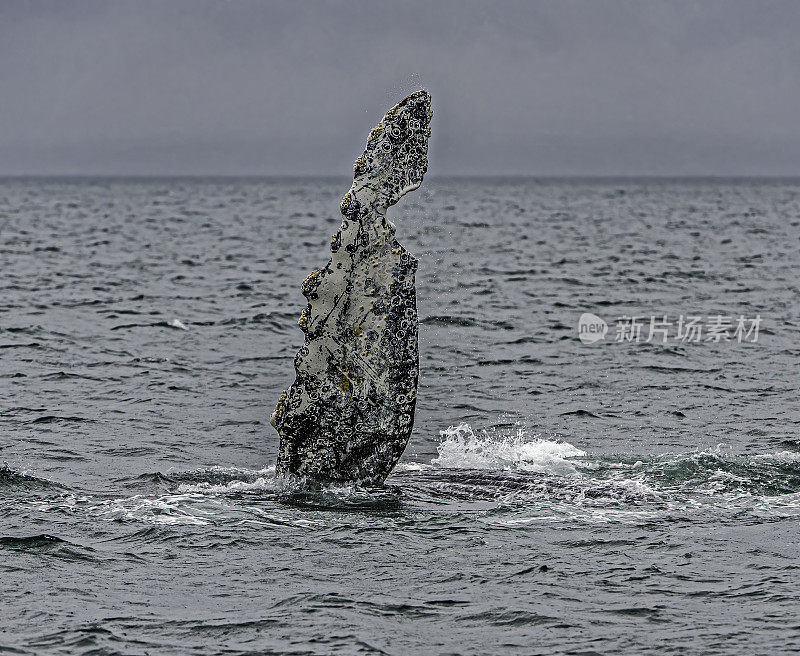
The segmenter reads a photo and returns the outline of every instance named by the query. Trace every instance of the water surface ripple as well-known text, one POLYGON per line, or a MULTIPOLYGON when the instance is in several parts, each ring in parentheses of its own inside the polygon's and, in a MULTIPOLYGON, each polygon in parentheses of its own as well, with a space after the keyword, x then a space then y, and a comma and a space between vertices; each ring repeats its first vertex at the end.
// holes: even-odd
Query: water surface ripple
POLYGON ((381 490, 345 487, 311 491, 274 475, 277 440, 267 416, 292 377, 292 360, 300 344, 301 279, 326 260, 345 180, 48 180, 0 180, 0 651, 21 654, 557 654, 796 653, 800 646, 797 598, 800 591, 800 368, 800 184, 792 181, 538 180, 432 180, 392 211, 399 238, 418 258, 421 377, 415 432, 399 467, 381 490), (613 323, 619 315, 762 315, 758 343, 614 343, 613 323), (576 323, 582 312, 593 312, 613 324, 606 341, 588 346, 577 340, 576 323))

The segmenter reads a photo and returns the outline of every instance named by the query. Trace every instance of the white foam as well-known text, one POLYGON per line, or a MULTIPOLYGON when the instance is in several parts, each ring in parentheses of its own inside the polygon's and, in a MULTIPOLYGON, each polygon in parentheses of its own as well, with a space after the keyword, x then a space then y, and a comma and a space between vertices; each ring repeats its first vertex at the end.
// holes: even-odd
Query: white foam
POLYGON ((511 434, 505 434, 483 430, 476 434, 468 423, 463 423, 440 432, 441 441, 438 447, 438 457, 432 460, 432 464, 445 468, 466 469, 497 469, 541 472, 562 475, 576 473, 575 464, 568 462, 569 458, 586 456, 585 452, 566 442, 552 441, 525 435, 525 428, 519 427, 511 434))
POLYGON ((273 491, 279 488, 279 484, 276 478, 270 478, 260 477, 252 481, 232 481, 222 484, 214 484, 206 482, 179 485, 178 492, 183 493, 220 494, 255 491, 273 491))
POLYGON ((758 462, 759 461, 773 461, 782 464, 787 464, 800 462, 800 452, 788 451, 783 451, 765 454, 758 454, 751 456, 751 460, 758 462))
POLYGON ((271 491, 279 488, 283 480, 275 475, 275 465, 256 470, 234 467, 215 466, 189 473, 195 475, 199 478, 214 478, 227 477, 231 479, 221 483, 204 480, 178 484, 177 492, 185 494, 222 495, 230 493, 253 491, 271 491))
POLYGON ((424 463, 410 461, 408 462, 401 462, 396 466, 395 471, 400 472, 414 472, 427 471, 434 468, 433 465, 424 463))
POLYGON ((138 495, 131 497, 101 502, 95 512, 106 520, 132 520, 159 525, 209 525, 209 520, 197 515, 208 515, 203 510, 191 506, 201 497, 185 494, 183 495, 166 495, 156 498, 149 498, 138 495))

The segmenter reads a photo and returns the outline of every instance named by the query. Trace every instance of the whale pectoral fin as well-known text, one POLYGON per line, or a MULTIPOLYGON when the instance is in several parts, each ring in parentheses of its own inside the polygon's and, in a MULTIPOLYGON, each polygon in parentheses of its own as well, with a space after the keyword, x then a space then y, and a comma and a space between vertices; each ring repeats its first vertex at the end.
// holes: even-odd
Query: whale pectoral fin
POLYGON ((331 258, 326 266, 306 277, 301 290, 309 303, 298 321, 306 339, 295 360, 296 379, 278 403, 270 421, 281 437, 276 471, 318 482, 381 484, 396 465, 410 437, 413 424, 419 367, 415 279, 417 260, 396 241, 394 227, 386 219, 386 210, 406 193, 419 186, 426 171, 431 99, 424 89, 409 96, 392 108, 369 136, 364 153, 355 161, 353 185, 341 201, 342 223, 331 244, 331 258))
POLYGON ((427 170, 427 145, 430 134, 430 121, 432 117, 431 98, 426 90, 419 90, 405 98, 389 111, 370 133, 364 153, 354 162, 354 186, 362 185, 376 192, 380 199, 380 204, 385 208, 392 206, 405 194, 419 187, 427 170))

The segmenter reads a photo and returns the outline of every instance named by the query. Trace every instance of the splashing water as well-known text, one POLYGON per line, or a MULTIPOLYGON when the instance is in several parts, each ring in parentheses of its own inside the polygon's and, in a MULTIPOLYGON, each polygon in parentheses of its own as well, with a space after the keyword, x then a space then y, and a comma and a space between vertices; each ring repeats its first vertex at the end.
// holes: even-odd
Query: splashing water
POLYGON ((562 475, 577 474, 576 466, 568 459, 586 456, 585 452, 568 443, 552 441, 527 436, 525 428, 517 426, 515 434, 508 436, 492 433, 484 429, 476 435, 471 426, 465 422, 440 431, 440 443, 437 448, 439 456, 432 460, 432 464, 445 468, 460 469, 498 469, 548 473, 562 475))

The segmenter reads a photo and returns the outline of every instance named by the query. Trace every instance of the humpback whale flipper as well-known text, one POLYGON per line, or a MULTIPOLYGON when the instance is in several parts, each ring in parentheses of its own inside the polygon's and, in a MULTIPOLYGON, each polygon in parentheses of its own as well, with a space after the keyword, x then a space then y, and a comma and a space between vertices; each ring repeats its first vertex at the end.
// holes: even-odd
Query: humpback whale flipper
POLYGON ((430 133, 431 99, 427 91, 419 90, 399 102, 370 133, 364 153, 355 161, 353 184, 341 203, 342 223, 331 244, 331 258, 325 267, 310 274, 301 286, 308 303, 298 321, 306 340, 295 359, 296 380, 282 395, 270 419, 281 437, 276 469, 278 474, 293 474, 317 483, 359 483, 371 485, 382 483, 395 466, 407 444, 413 424, 418 378, 418 352, 415 277, 418 261, 395 240, 395 226, 386 219, 386 211, 406 193, 419 187, 427 168, 427 144, 430 133))

